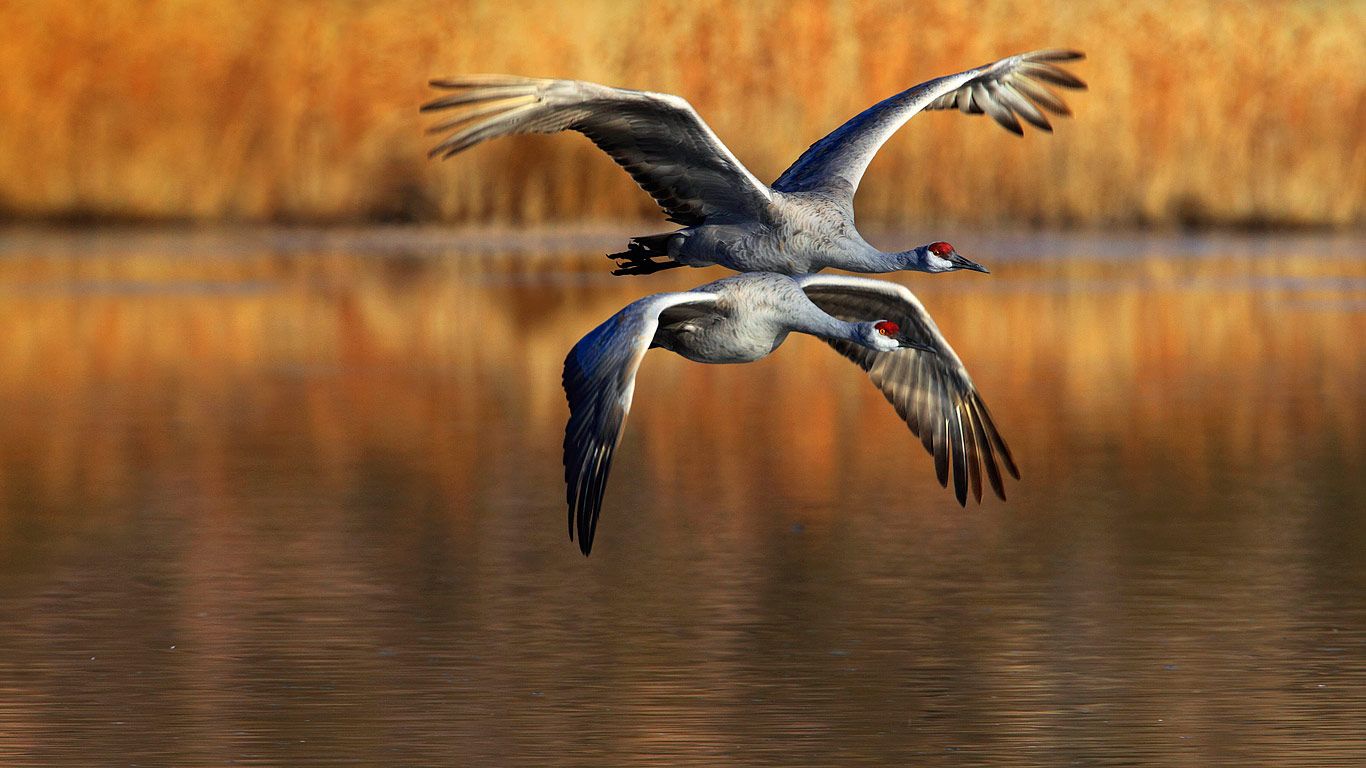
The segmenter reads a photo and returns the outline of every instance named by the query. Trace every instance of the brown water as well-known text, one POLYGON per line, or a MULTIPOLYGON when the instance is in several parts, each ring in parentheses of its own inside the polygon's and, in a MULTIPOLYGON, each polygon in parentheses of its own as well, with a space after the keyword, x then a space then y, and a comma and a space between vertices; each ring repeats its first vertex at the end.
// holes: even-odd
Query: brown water
POLYGON ((812 339, 793 339, 767 361, 747 366, 701 366, 655 351, 646 361, 591 559, 566 539, 559 448, 565 414, 559 364, 573 340, 643 291, 685 288, 720 274, 679 271, 636 280, 610 278, 599 255, 616 237, 442 238, 418 231, 180 235, 4 233, 0 254, 0 765, 778 765, 1366 765, 1366 251, 1360 238, 1062 239, 1018 237, 955 243, 995 273, 908 278, 971 369, 1024 470, 1008 501, 960 509, 934 481, 931 462, 859 371, 812 339))

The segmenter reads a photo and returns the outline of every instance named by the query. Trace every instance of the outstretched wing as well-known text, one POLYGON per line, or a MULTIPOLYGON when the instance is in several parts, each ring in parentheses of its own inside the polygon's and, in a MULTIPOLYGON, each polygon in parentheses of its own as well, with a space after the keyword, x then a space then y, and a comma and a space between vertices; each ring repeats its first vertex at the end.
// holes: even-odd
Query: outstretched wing
POLYGON ((616 161, 654 198, 671 220, 686 225, 742 219, 766 220, 772 191, 751 174, 722 143, 686 100, 672 95, 620 89, 583 81, 523 78, 503 74, 431 80, 432 87, 453 92, 421 106, 424 113, 458 108, 453 118, 431 127, 428 132, 451 134, 430 150, 429 156, 447 158, 485 140, 513 134, 548 133, 570 130, 582 133, 616 161))
POLYGON ((631 406, 637 370, 654 337, 662 313, 668 309, 671 319, 682 309, 708 307, 716 302, 716 294, 703 291, 653 295, 630 304, 586 335, 574 346, 565 360, 563 382, 570 410, 564 441, 564 461, 567 492, 569 534, 572 541, 576 533, 582 553, 590 553, 613 453, 622 436, 625 418, 631 406))
POLYGON ((814 144, 773 183, 773 189, 783 192, 820 190, 852 196, 872 158, 889 137, 919 111, 956 108, 968 114, 986 113, 1012 133, 1023 134, 1020 118, 1042 130, 1051 132, 1051 126, 1040 107, 1062 117, 1070 114, 1066 104, 1043 83, 1084 90, 1086 84, 1054 63, 1084 58, 1080 51, 1046 50, 1012 56, 981 67, 922 83, 873 105, 814 144))
POLYGON ((808 275, 797 279, 812 302, 831 315, 847 321, 864 321, 878 317, 898 323, 902 340, 920 344, 935 352, 906 348, 890 352, 877 352, 844 340, 828 341, 835 349, 862 367, 934 458, 938 481, 946 487, 951 463, 958 502, 965 505, 969 483, 976 501, 981 501, 981 474, 983 466, 996 496, 1006 498, 998 459, 1012 476, 1019 480, 1019 471, 986 406, 963 365, 918 299, 906 287, 886 281, 838 275, 808 275))

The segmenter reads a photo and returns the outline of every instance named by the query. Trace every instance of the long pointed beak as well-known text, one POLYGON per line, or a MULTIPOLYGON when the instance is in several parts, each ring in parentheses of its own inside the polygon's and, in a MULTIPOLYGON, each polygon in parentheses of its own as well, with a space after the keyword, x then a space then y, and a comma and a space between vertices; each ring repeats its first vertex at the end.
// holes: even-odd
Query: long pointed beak
POLYGON ((937 354, 937 350, 933 347, 919 342, 905 339, 898 339, 901 348, 908 348, 930 353, 937 354))
POLYGON ((986 267, 980 264, 966 258, 954 251, 947 259, 954 264, 960 269, 965 269, 989 274, 990 272, 986 267))

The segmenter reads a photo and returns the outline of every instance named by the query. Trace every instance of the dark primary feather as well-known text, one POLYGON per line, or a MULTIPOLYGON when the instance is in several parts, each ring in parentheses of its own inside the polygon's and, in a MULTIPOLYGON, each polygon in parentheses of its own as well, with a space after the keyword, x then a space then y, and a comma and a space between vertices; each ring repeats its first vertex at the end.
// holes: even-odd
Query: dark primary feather
POLYGON ((1019 117, 1042 131, 1051 132, 1053 128, 1038 106, 1061 116, 1071 115, 1065 103, 1042 83, 1049 83, 1065 88, 1086 89, 1085 82, 1051 62, 1081 60, 1085 55, 1076 51, 1037 51, 1008 58, 975 70, 980 73, 963 85, 935 99, 925 106, 925 110, 959 109, 969 114, 987 114, 1012 133, 1023 135, 1019 117))
POLYGON ((971 70, 927 81, 890 97, 866 109, 812 145, 771 186, 781 192, 820 191, 839 193, 852 197, 869 163, 886 140, 909 119, 922 110, 958 109, 966 114, 986 114, 1013 134, 1022 135, 1021 119, 1039 129, 1052 132, 1051 125, 1041 109, 1062 116, 1071 114, 1063 101, 1043 84, 1048 83, 1066 88, 1085 89, 1085 83, 1055 63, 1083 59, 1083 53, 1066 50, 1042 50, 1016 55, 971 70))
POLYGON ((637 370, 656 333, 661 313, 669 310, 671 318, 687 316, 686 307, 699 308, 716 302, 714 293, 675 293, 650 296, 632 303, 584 336, 569 353, 565 361, 562 380, 570 410, 563 446, 570 539, 576 539, 586 556, 591 550, 614 452, 620 441, 633 392, 637 370))
POLYGON ((629 389, 636 367, 630 360, 638 354, 635 346, 617 348, 612 338, 624 321, 619 314, 597 328, 575 346, 565 360, 562 381, 571 412, 563 443, 570 540, 577 539, 584 555, 590 552, 614 451, 621 435, 628 409, 623 406, 622 395, 629 389))
POLYGON ((672 221, 687 225, 738 219, 767 221, 772 193, 739 162, 685 100, 675 96, 615 88, 581 81, 534 79, 503 75, 487 75, 431 80, 432 87, 454 92, 431 101, 421 107, 424 112, 461 109, 453 118, 433 126, 429 132, 451 134, 431 149, 428 155, 448 158, 484 140, 515 134, 575 131, 584 134, 619 164, 652 196, 672 221))
POLYGON ((932 456, 939 482, 946 487, 952 473, 955 496, 964 505, 970 489, 975 499, 981 501, 983 468, 992 489, 1001 500, 1006 498, 998 460, 1016 480, 1021 476, 1012 456, 966 370, 923 307, 909 290, 895 283, 837 275, 810 275, 798 279, 811 301, 831 315, 850 322, 884 318, 900 324, 900 338, 935 348, 934 354, 910 348, 880 353, 847 341, 830 341, 831 346, 864 369, 932 456))

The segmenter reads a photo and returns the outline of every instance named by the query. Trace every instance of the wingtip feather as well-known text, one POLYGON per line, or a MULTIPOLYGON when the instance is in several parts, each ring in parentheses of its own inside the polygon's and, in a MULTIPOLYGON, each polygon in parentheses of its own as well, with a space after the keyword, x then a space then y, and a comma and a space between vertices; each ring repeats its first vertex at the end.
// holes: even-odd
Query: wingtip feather
POLYGON ((1086 56, 1084 52, 1074 49, 1044 49, 1025 54, 1022 58, 1031 61, 1073 61, 1085 59, 1086 56))
POLYGON ((1086 90, 1086 83, 1066 70, 1053 64, 1041 62, 1030 62, 1021 66, 1020 71, 1030 76, 1053 84, 1062 87, 1079 90, 1086 90))
POLYGON ((433 88, 448 90, 456 90, 473 88, 530 84, 543 81, 538 81, 532 78, 522 76, 502 74, 476 74, 433 78, 428 80, 428 85, 433 88))

